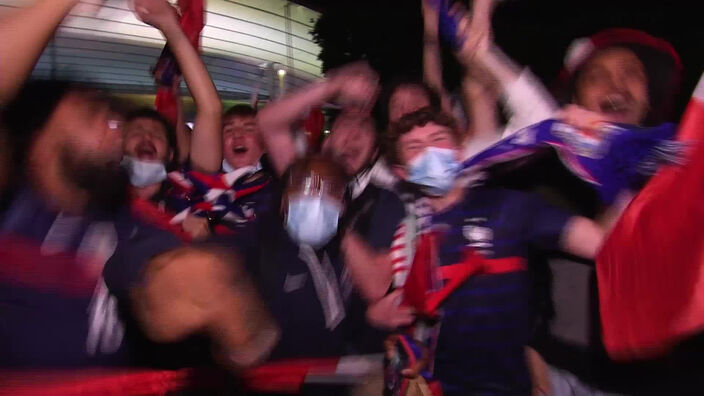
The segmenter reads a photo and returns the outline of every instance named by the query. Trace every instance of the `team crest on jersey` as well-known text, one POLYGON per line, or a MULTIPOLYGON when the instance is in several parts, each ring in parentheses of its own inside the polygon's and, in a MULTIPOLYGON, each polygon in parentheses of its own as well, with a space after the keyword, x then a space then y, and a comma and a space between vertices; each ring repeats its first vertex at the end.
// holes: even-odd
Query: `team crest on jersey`
POLYGON ((463 233, 464 237, 468 240, 470 246, 480 248, 488 247, 492 245, 493 237, 493 230, 490 228, 472 225, 465 225, 463 228, 463 233))

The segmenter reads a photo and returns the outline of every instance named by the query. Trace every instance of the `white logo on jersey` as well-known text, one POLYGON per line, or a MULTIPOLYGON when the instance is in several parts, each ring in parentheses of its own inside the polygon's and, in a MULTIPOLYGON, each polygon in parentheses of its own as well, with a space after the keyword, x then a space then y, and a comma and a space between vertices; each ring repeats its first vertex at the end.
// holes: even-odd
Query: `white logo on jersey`
POLYGON ((474 225, 465 225, 463 228, 463 235, 468 242, 467 246, 476 250, 480 253, 486 256, 493 254, 490 249, 494 246, 493 240, 494 236, 493 230, 491 228, 474 225))

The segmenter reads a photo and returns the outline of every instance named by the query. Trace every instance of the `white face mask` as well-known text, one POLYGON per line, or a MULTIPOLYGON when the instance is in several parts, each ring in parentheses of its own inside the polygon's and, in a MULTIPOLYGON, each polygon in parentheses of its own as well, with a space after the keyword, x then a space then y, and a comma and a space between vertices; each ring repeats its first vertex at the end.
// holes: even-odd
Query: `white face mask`
POLYGON ((456 158, 456 151, 452 149, 432 147, 428 147, 408 165, 408 175, 406 179, 409 182, 420 186, 423 191, 429 195, 436 196, 442 196, 449 192, 453 185, 456 177, 460 169, 460 165, 456 158))
POLYGON ((167 175, 166 169, 164 164, 160 162, 149 161, 145 161, 129 156, 124 156, 121 164, 128 172, 131 184, 136 187, 144 187, 161 182, 166 179, 167 175))
POLYGON ((301 243, 317 248, 324 246, 337 233, 338 222, 341 212, 340 204, 326 197, 304 196, 289 198, 286 226, 287 230, 293 239, 301 243))
MULTIPOLYGON (((222 168, 225 173, 230 173, 235 171, 239 169, 240 168, 235 168, 225 159, 223 159, 222 164, 222 168)), ((261 161, 257 161, 257 163, 252 166, 249 167, 252 168, 251 173, 257 172, 258 171, 262 169, 261 161)))

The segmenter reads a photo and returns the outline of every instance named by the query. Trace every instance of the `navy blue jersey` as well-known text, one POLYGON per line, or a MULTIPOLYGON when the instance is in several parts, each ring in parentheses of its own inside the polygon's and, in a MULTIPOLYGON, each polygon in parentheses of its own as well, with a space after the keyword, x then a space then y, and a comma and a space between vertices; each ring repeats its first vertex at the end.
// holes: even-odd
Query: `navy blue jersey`
POLYGON ((344 222, 353 224, 355 230, 365 241, 371 247, 378 250, 390 248, 396 228, 406 215, 406 211, 403 203, 396 193, 382 187, 369 183, 362 193, 348 204, 345 214, 346 218, 344 222))
MULTIPOLYGON (((380 252, 389 250, 394 239, 395 231, 406 215, 406 209, 400 198, 393 192, 370 182, 359 196, 353 199, 347 206, 345 214, 346 218, 342 223, 351 223, 358 234, 370 247, 380 252)), ((383 353, 383 342, 388 334, 371 326, 364 320, 368 306, 360 297, 352 300, 352 305, 349 310, 350 315, 362 319, 351 321, 349 332, 354 335, 353 345, 353 352, 362 354, 367 353, 383 353)))
MULTIPOLYGON (((450 295, 441 307, 443 311, 435 358, 435 374, 442 383, 446 394, 469 395, 501 395, 530 394, 531 388, 523 350, 532 332, 531 280, 528 271, 514 271, 498 274, 474 275, 450 295)), ((459 204, 432 217, 433 228, 440 231, 438 251, 440 266, 451 265, 462 261, 463 253, 468 246, 490 259, 514 257, 527 258, 533 249, 550 250, 558 248, 561 233, 570 215, 545 203, 536 196, 510 190, 475 187, 468 190, 465 199, 459 204)))
POLYGON ((258 222, 257 239, 267 242, 248 247, 247 262, 248 270, 253 276, 274 318, 281 327, 282 337, 272 354, 271 359, 302 357, 340 356, 348 351, 348 327, 352 318, 348 311, 351 295, 350 284, 346 278, 339 251, 339 238, 335 238, 324 247, 316 250, 305 246, 300 246, 288 235, 279 217, 273 216, 258 222))
POLYGON ((28 188, 19 192, 6 211, 0 215, 0 314, 0 366, 11 368, 32 367, 73 367, 103 365, 120 365, 134 363, 126 342, 125 328, 119 314, 120 298, 126 298, 128 289, 138 277, 139 269, 151 257, 179 245, 178 241, 169 234, 144 226, 132 220, 127 210, 114 214, 90 213, 80 216, 73 216, 49 210, 42 200, 28 188))

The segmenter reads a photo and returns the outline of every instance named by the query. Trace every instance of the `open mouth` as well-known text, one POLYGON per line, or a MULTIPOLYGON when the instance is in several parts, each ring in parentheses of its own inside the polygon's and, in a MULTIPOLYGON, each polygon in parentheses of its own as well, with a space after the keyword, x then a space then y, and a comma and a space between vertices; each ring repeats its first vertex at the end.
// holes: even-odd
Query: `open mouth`
POLYGON ((157 154, 156 149, 154 145, 148 142, 143 142, 138 145, 136 149, 137 158, 145 160, 152 160, 156 159, 157 154))
POLYGON ((238 146, 235 146, 232 150, 233 153, 236 154, 244 154, 248 152, 248 148, 242 145, 238 146))

